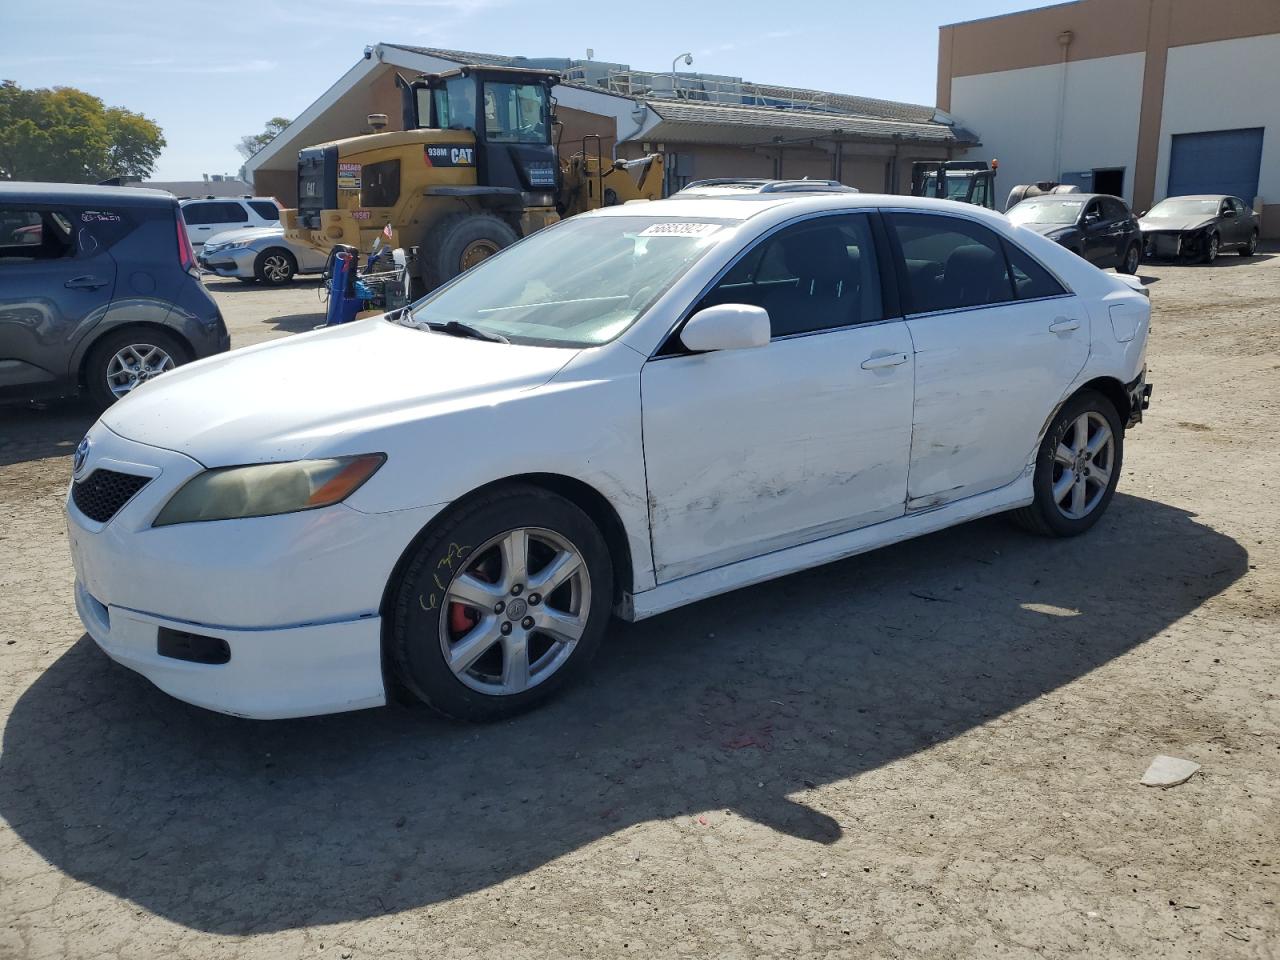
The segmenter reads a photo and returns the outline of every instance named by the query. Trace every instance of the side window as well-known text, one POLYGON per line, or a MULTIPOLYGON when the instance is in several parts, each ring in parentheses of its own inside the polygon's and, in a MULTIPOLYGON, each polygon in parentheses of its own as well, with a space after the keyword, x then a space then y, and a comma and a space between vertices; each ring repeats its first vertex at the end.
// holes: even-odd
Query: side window
POLYGON ((1089 203, 1084 213, 1083 222, 1086 226, 1098 223, 1102 220, 1102 211, 1100 202, 1097 199, 1089 203))
POLYGON ((210 222, 215 223, 235 223, 248 221, 248 213, 240 203, 234 202, 221 202, 210 205, 218 208, 210 222))
POLYGON ((906 295, 905 312, 919 314, 1010 302, 1015 296, 1000 238, 991 230, 974 222, 944 215, 907 213, 886 213, 885 220, 901 250, 900 287, 906 295))
POLYGON ((1114 199, 1107 198, 1102 201, 1104 217, 1107 221, 1122 221, 1129 218, 1129 214, 1123 203, 1114 199))
POLYGON ((1021 300, 1035 299, 1064 295, 1068 292, 1050 273, 1022 249, 1005 240, 1004 248, 1008 261, 1017 298, 1021 300))
POLYGON ((72 224, 64 214, 51 210, 22 210, 0 207, 0 263, 7 261, 48 260, 74 256, 76 249, 72 224))
POLYGON ((725 303, 761 306, 769 312, 774 338, 883 320, 880 284, 870 223, 865 215, 841 215, 817 218, 784 229, 764 239, 748 252, 699 303, 698 308, 725 303))
POLYGON ((185 204, 181 208, 182 216, 185 223, 193 226, 213 223, 218 221, 212 216, 213 210, 217 205, 213 203, 198 202, 185 204))
POLYGON ((247 201, 251 209, 259 216, 265 220, 274 222, 279 220, 279 210, 274 203, 267 201, 254 201, 247 201))
POLYGON ((361 205, 368 207, 390 207, 397 203, 400 191, 400 160, 395 159, 364 165, 362 169, 361 205))

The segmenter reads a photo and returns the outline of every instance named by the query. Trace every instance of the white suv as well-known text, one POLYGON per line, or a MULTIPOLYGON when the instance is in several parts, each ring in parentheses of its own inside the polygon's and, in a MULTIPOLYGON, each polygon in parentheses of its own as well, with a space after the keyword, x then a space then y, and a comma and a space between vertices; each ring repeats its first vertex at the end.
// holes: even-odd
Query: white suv
POLYGON ((194 247, 198 249, 208 240, 220 232, 245 228, 279 226, 279 206, 273 198, 256 197, 252 198, 213 198, 184 200, 180 204, 189 239, 194 247))
POLYGON ((1120 479, 1125 431, 1143 418, 1149 302, 1136 278, 1104 273, 1063 247, 976 205, 768 183, 729 188, 714 184, 668 200, 603 208, 544 229, 491 257, 407 309, 194 363, 145 384, 106 412, 78 449, 67 511, 78 609, 88 631, 107 653, 181 699, 238 715, 270 719, 382 705, 392 678, 443 713, 475 719, 505 716, 541 701, 586 667, 615 614, 631 620, 990 514, 1012 512, 1028 528, 1052 538, 1084 534, 1107 509, 1120 479))

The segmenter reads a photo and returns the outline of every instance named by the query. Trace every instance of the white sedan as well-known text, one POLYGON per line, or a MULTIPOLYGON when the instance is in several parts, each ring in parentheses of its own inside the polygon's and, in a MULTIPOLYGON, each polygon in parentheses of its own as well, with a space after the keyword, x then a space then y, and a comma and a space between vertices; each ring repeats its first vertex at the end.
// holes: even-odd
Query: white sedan
POLYGON ((509 715, 546 698, 586 667, 614 616, 637 620, 724 592, 994 513, 1012 511, 1030 529, 1056 537, 1086 532, 1106 510, 1120 477, 1124 435, 1143 416, 1149 302, 1134 278, 1105 274, 1054 243, 975 206, 785 183, 699 185, 669 200, 606 208, 537 232, 400 313, 235 351, 166 373, 108 410, 77 449, 67 507, 79 612, 90 634, 109 655, 180 699, 236 715, 271 719, 383 705, 391 679, 443 713, 472 720, 509 715))

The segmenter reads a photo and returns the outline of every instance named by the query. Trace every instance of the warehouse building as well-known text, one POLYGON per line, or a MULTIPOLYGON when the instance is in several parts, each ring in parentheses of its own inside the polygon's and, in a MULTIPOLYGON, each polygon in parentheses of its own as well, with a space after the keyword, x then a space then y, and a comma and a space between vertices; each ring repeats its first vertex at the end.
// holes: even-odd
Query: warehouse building
POLYGON ((1015 184, 1053 179, 1124 197, 1140 212, 1171 194, 1221 193, 1239 196, 1262 212, 1262 236, 1280 237, 1280 2, 1276 0, 1079 0, 1020 13, 940 27, 937 105, 959 123, 982 133, 982 156, 999 158, 1002 197, 1015 184))
MULTIPOLYGON (((695 179, 742 176, 834 179, 873 192, 909 192, 911 161, 953 158, 978 143, 977 137, 933 107, 745 81, 738 77, 633 70, 625 64, 585 59, 515 57, 384 43, 366 49, 365 56, 245 166, 257 194, 275 196, 288 206, 296 205, 296 160, 300 148, 369 132, 368 115, 386 114, 389 130, 401 129, 402 113, 396 77, 448 71, 465 62, 557 70, 564 80, 554 88, 562 156, 582 150, 584 137, 598 137, 603 155, 631 159, 655 152, 665 155, 668 193, 695 179)), ((594 138, 586 144, 592 153, 598 148, 594 138)))

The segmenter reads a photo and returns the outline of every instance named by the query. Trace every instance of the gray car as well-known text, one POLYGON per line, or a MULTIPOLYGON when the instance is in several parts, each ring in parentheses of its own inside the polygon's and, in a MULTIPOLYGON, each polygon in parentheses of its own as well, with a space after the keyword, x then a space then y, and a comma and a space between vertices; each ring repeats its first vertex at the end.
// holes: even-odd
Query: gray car
POLYGON ((163 191, 46 183, 0 182, 0 398, 28 398, 85 392, 102 407, 117 401, 142 383, 181 364, 230 349, 229 334, 217 306, 200 281, 194 254, 175 197, 163 191))
POLYGON ((305 245, 288 242, 281 227, 260 227, 225 231, 215 235, 205 242, 198 257, 201 268, 222 277, 234 277, 245 282, 260 282, 271 285, 289 284, 296 275, 322 272, 326 265, 326 256, 305 245))
POLYGON ((1243 256, 1252 256, 1256 251, 1259 233, 1258 219, 1239 197, 1223 195, 1173 196, 1159 202, 1139 220, 1146 257, 1182 260, 1188 258, 1211 264, 1221 251, 1234 250, 1243 256))

